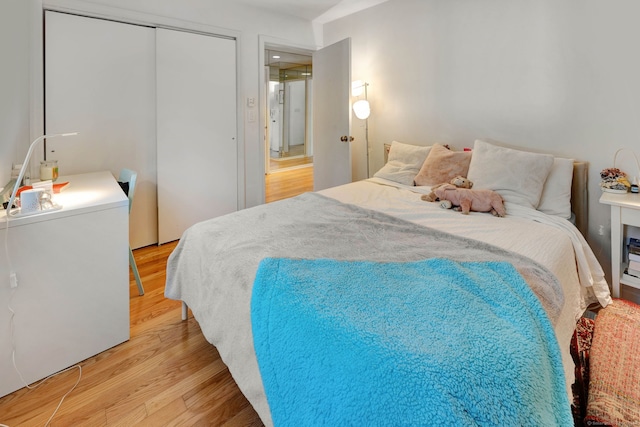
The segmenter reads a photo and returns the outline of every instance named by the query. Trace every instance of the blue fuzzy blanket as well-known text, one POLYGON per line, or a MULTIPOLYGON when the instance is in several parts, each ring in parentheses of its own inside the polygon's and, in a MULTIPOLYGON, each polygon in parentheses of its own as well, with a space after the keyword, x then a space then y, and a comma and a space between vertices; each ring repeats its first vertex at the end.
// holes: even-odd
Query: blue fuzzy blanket
POLYGON ((261 262, 255 280, 251 304, 253 338, 262 380, 275 426, 317 426, 520 425, 571 426, 572 421, 560 355, 553 329, 539 301, 513 266, 505 262, 457 262, 446 259, 388 263, 358 261, 274 259, 269 257, 261 262))

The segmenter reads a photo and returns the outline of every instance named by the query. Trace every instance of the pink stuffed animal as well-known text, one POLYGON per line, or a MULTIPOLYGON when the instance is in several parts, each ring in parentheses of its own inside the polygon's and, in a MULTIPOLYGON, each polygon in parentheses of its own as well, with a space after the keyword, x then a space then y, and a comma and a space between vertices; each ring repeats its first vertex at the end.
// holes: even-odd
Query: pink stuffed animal
POLYGON ((502 197, 495 191, 483 189, 473 189, 458 188, 452 184, 445 184, 433 188, 431 194, 422 196, 422 199, 426 201, 440 201, 442 207, 448 208, 449 206, 444 202, 450 201, 453 206, 458 206, 463 214, 467 214, 471 211, 480 212, 491 212, 494 216, 503 217, 507 214, 502 197))

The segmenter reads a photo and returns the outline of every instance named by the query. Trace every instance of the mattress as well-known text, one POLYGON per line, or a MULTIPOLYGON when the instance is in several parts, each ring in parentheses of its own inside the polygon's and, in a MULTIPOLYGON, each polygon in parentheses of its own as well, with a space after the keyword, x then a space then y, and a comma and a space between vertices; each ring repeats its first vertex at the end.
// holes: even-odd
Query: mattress
MULTIPOLYGON (((263 253, 268 256, 299 257, 291 248, 305 248, 305 228, 296 229, 295 214, 283 211, 276 202, 201 223, 188 230, 169 260, 165 296, 185 302, 190 307, 207 340, 215 345, 241 390, 254 407, 266 425, 271 425, 271 419, 257 364, 251 335, 250 306, 251 290, 257 265, 255 260, 243 261, 243 244, 248 249, 261 239, 269 239, 269 249, 263 253), (295 245, 262 223, 291 227, 296 240, 295 245), (225 260, 225 248, 233 246, 236 251, 234 258, 225 260), (237 264, 234 270, 225 270, 221 263, 237 264)), ((554 275, 562 289, 563 303, 554 324, 554 329, 561 350, 567 390, 570 396, 574 375, 574 366, 569 350, 570 341, 576 322, 589 304, 598 302, 605 307, 610 301, 609 291, 601 269, 583 238, 570 222, 529 209, 507 204, 507 217, 499 218, 486 213, 472 213, 468 215, 440 208, 438 204, 422 201, 420 190, 379 179, 371 179, 324 190, 320 194, 346 204, 351 204, 414 224, 431 228, 494 246, 530 259, 543 266, 554 275)), ((383 260, 392 254, 381 252, 378 256, 383 260)), ((313 211, 301 215, 314 216, 313 211)))

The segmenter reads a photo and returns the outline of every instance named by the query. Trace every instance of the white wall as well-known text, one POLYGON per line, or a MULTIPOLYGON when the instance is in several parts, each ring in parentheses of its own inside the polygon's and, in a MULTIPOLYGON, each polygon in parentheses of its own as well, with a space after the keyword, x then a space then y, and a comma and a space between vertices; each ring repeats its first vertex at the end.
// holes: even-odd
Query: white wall
POLYGON ((289 89, 288 94, 288 112, 289 116, 288 125, 288 140, 289 146, 296 145, 304 145, 305 141, 306 119, 306 81, 304 80, 285 82, 289 89))
MULTIPOLYGON (((559 2, 554 0, 392 0, 375 7, 324 25, 324 43, 329 44, 349 36, 352 40, 352 78, 367 80, 372 110, 369 125, 374 158, 372 172, 382 166, 382 144, 394 140, 417 144, 448 143, 459 149, 471 145, 476 138, 489 138, 514 146, 590 162, 589 183, 590 220, 588 240, 606 270, 610 269, 610 230, 609 209, 599 204, 599 171, 612 165, 616 148, 630 146, 640 155, 640 57, 638 53, 640 2, 633 0, 567 0, 559 2), (600 224, 604 226, 604 236, 598 233, 600 224)), ((626 161, 618 166, 635 175, 635 162, 626 161)))
POLYGON ((29 30, 28 19, 30 7, 28 2, 21 0, 2 0, 0 7, 0 56, 2 64, 0 68, 0 188, 9 180, 12 163, 21 163, 27 151, 30 141, 29 127, 30 113, 29 88, 29 30))
MULTIPOLYGON (((88 1, 66 0, 44 0, 45 5, 67 6, 94 11, 103 9, 112 15, 114 10, 122 9, 122 16, 131 16, 131 11, 149 21, 169 19, 173 22, 182 21, 188 26, 204 25, 219 28, 238 35, 239 85, 240 90, 239 105, 246 106, 246 99, 251 97, 259 100, 259 81, 263 68, 259 63, 259 36, 265 36, 284 44, 315 47, 314 31, 311 22, 290 16, 276 14, 240 5, 228 0, 186 0, 178 2, 174 0, 98 0, 88 1)), ((0 144, 0 182, 4 183, 9 179, 11 162, 22 161, 31 139, 42 127, 37 122, 39 105, 32 105, 30 90, 34 87, 29 80, 34 67, 38 66, 30 50, 30 43, 38 44, 38 30, 43 0, 1 0, 0 5, 0 53, 3 59, 0 69, 0 144)), ((241 178, 246 186, 245 206, 250 207, 262 203, 264 199, 264 147, 259 137, 260 121, 250 121, 241 116, 241 133, 238 139, 244 143, 241 155, 244 163, 241 178)))

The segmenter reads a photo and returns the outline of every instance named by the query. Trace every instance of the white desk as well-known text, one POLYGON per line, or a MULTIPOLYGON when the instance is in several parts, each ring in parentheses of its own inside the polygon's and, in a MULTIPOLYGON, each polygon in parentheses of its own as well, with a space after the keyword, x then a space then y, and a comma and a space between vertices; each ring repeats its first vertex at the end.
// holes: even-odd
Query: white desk
POLYGON ((603 192, 599 202, 605 204, 610 205, 611 211, 611 257, 612 279, 612 289, 613 297, 617 298, 620 297, 620 285, 622 284, 640 289, 640 280, 622 273, 627 260, 623 258, 625 253, 624 247, 626 242, 624 229, 625 225, 640 227, 640 194, 629 193, 623 194, 616 194, 603 192))
POLYGON ((24 378, 29 384, 92 356, 129 339, 128 200, 110 172, 94 173, 59 177, 58 182, 70 181, 70 185, 63 192, 54 195, 54 202, 63 206, 61 210, 10 219, 7 228, 6 211, 0 211, 0 326, 0 397, 24 387, 13 367, 11 356, 10 314, 7 307, 10 301, 15 313, 16 363, 24 378), (11 290, 9 282, 9 271, 17 273, 18 287, 11 290), (3 245, 7 236, 9 259, 3 245))

